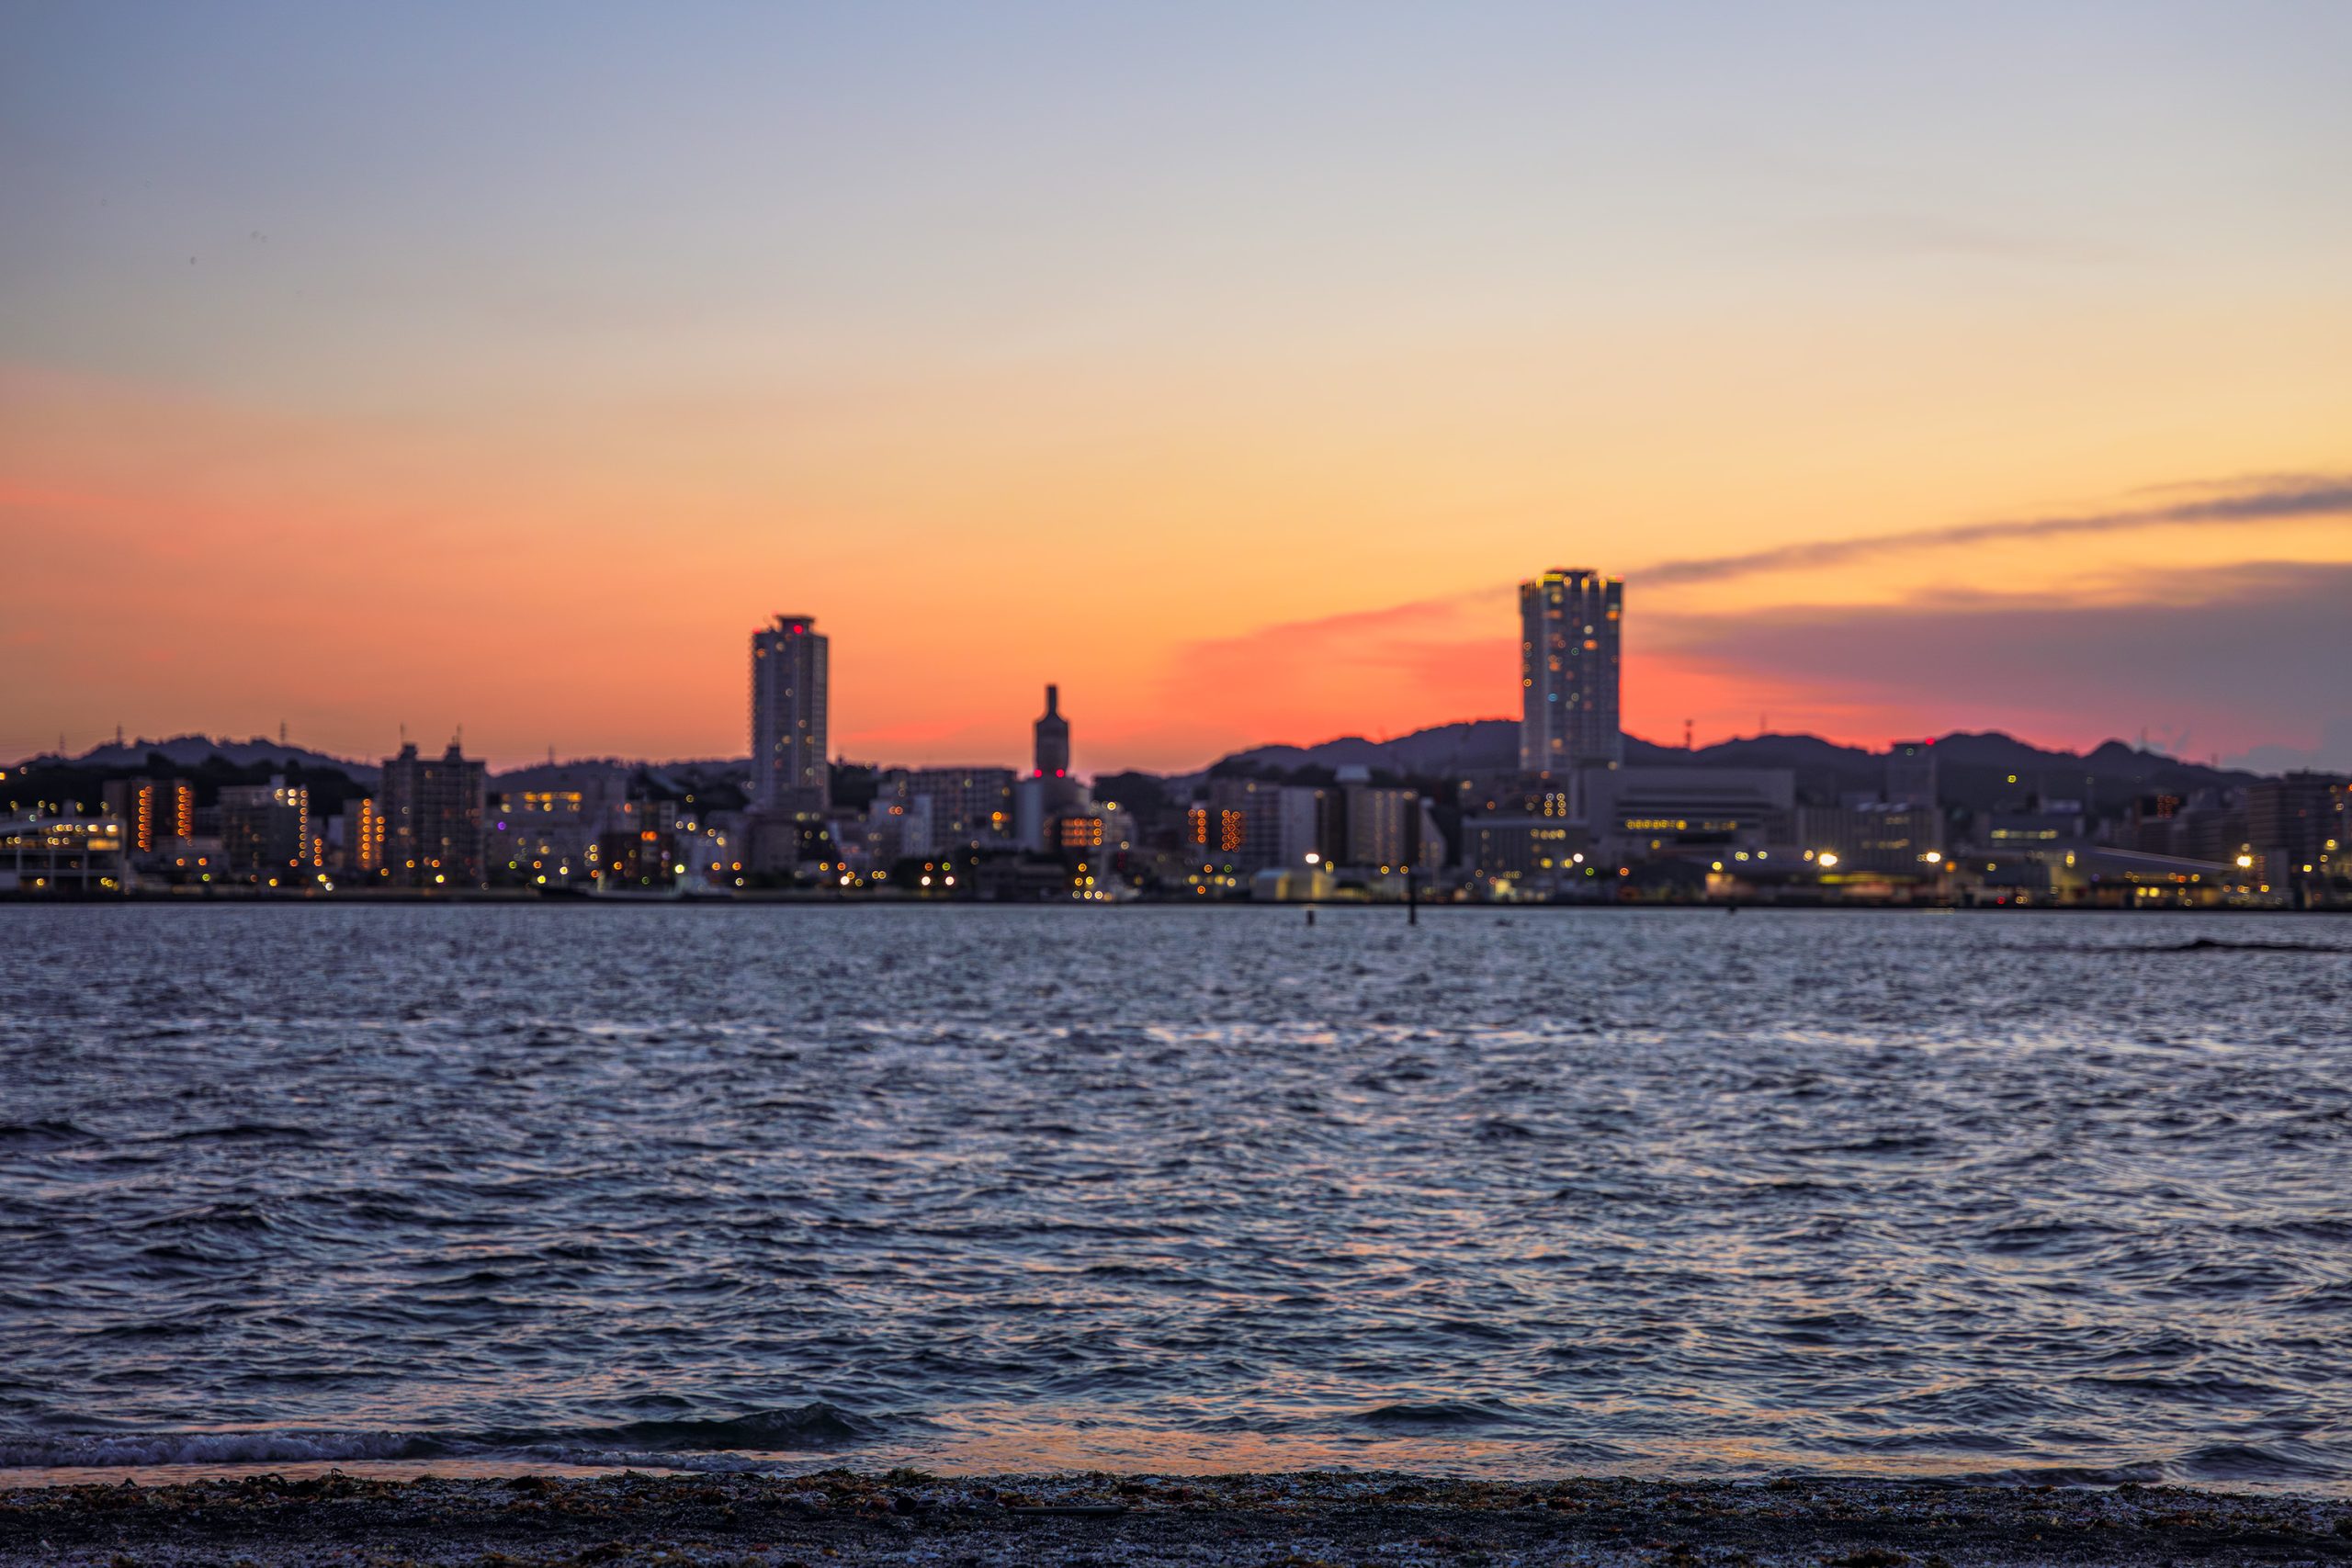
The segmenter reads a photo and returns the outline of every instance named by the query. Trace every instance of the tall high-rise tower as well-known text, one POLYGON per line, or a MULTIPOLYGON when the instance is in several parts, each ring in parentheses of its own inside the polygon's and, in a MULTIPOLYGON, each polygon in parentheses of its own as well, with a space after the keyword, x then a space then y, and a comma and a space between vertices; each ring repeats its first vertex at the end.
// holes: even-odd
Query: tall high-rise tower
POLYGON ((1058 688, 1049 683, 1046 688, 1046 711, 1034 727, 1034 776, 1044 778, 1063 778, 1068 775, 1070 760, 1069 723, 1058 713, 1058 688))
POLYGON ((1554 570, 1520 585, 1522 628, 1522 716, 1520 769, 1527 773, 1560 773, 1590 763, 1620 764, 1624 753, 1619 705, 1623 581, 1588 570, 1554 570))
POLYGON ((778 615, 773 626, 752 634, 751 746, 752 767, 752 807, 764 813, 818 813, 830 805, 830 772, 828 761, 828 638, 813 630, 813 616, 778 615))

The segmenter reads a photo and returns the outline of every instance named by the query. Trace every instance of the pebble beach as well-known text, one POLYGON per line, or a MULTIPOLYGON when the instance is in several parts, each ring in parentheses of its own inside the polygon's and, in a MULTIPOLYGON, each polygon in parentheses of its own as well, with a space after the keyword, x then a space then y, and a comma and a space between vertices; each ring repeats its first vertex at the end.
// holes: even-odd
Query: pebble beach
POLYGON ((2331 1563, 2352 1561, 2352 1501, 2286 1494, 2218 1493, 2167 1486, 2076 1488, 1852 1481, 1674 1483, 1598 1478, 1507 1483, 1340 1472, 1177 1477, 1080 1473, 944 1478, 906 1469, 873 1473, 470 1477, 253 1474, 168 1483, 36 1487, 0 1493, 0 1562, 84 1568, 177 1568, 188 1564, 544 1565, 571 1564, 952 1565, 956 1568, 1102 1568, 1129 1564, 1437 1568, 1725 1564, 1771 1568, 1982 1568, 2015 1564, 2331 1563))

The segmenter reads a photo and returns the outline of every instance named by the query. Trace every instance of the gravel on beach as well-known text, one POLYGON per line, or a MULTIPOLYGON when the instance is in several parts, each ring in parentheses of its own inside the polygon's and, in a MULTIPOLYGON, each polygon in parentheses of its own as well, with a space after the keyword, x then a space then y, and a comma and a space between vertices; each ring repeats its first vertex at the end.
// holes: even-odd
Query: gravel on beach
POLYGON ((476 1478, 247 1475, 175 1483, 63 1486, 0 1492, 0 1562, 161 1568, 182 1564, 550 1565, 555 1564, 936 1565, 940 1568, 1120 1568, 1132 1564, 1473 1568, 1553 1564, 1880 1568, 2041 1563, 2149 1564, 2352 1563, 2352 1500, 2134 1485, 2106 1489, 1876 1481, 1668 1482, 1592 1478, 1508 1483, 1351 1472, 1170 1477, 1088 1473, 943 1478, 904 1470, 872 1475, 839 1470, 795 1476, 643 1474, 476 1478))

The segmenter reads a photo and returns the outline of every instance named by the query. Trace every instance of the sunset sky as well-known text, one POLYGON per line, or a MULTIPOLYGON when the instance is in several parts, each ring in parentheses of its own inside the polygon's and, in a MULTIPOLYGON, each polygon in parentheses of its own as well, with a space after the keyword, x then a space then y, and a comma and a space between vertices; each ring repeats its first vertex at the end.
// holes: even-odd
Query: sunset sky
POLYGON ((1655 740, 1808 729, 1850 742, 1993 727, 2077 748, 2117 735, 2203 758, 2352 766, 2352 8, 2317 4, 1186 6, 43 4, 0 4, 0 758, 131 735, 276 732, 343 755, 380 756, 408 729, 492 757, 736 755, 746 747, 747 636, 775 612, 810 613, 831 639, 835 750, 862 761, 1010 761, 1056 680, 1082 770, 1193 767, 1232 748, 1516 714, 1514 581, 1551 566, 1598 566, 1627 579, 1626 726, 1655 740))

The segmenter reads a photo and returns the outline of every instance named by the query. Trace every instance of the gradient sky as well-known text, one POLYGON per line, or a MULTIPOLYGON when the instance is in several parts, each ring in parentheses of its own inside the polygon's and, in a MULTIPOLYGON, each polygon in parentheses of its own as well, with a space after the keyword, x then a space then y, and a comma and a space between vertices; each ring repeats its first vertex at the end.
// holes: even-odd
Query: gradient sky
POLYGON ((1061 683, 1081 770, 1193 766, 1228 749, 1516 713, 1511 583, 1550 565, 1593 565, 1627 576, 1627 727, 1657 740, 1805 728, 1852 741, 1988 727, 2067 746, 2139 736, 2195 756, 2352 762, 2352 7, 2319 4, 1096 6, 74 4, 0 4, 0 757, 132 734, 275 732, 356 756, 451 731, 499 761, 546 754, 718 755, 744 748, 747 634, 774 612, 812 613, 832 638, 836 750, 889 761, 1012 761, 1048 679, 1061 683))

